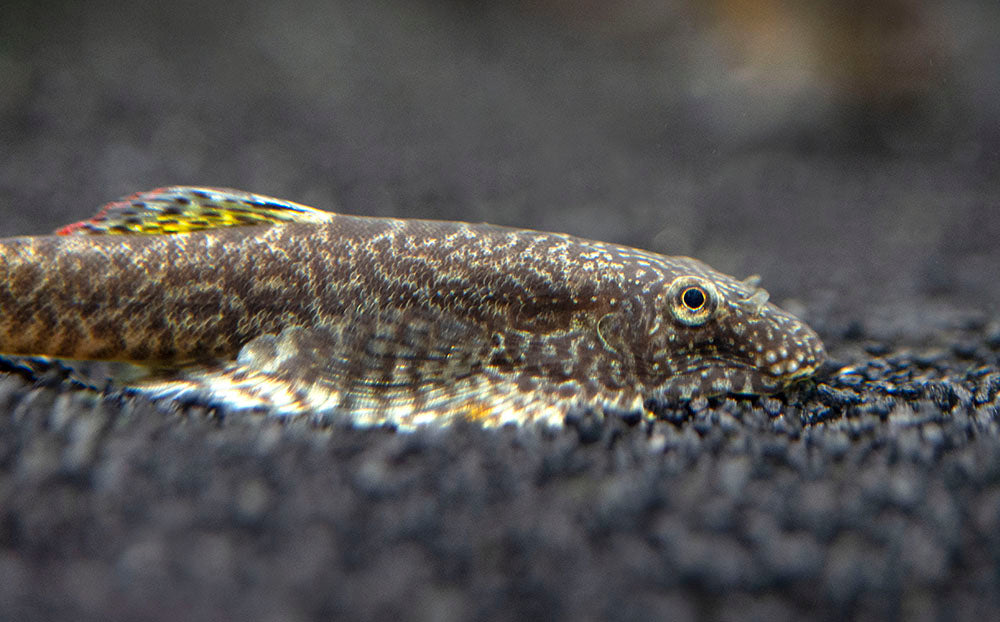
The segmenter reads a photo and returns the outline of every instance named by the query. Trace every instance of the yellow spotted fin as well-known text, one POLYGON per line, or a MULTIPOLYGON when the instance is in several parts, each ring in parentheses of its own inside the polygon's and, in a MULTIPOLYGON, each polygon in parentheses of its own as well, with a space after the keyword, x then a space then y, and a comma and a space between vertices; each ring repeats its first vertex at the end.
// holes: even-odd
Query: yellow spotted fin
POLYGON ((104 205, 93 218, 64 226, 56 231, 56 235, 103 234, 138 234, 157 235, 181 233, 226 227, 294 222, 320 223, 329 221, 333 215, 328 212, 291 202, 232 189, 174 186, 138 193, 104 205))

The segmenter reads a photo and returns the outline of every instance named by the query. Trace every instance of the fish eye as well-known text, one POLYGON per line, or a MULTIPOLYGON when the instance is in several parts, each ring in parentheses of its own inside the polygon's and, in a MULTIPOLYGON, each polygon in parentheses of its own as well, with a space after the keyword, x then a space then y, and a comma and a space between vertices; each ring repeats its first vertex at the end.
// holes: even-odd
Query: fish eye
POLYGON ((685 306, 689 311, 696 312, 700 310, 706 304, 707 298, 704 290, 697 286, 693 286, 685 289, 681 295, 681 300, 685 306))
POLYGON ((666 298, 669 310, 674 319, 682 324, 690 326, 699 326, 709 320, 714 314, 719 302, 719 293, 709 280, 694 276, 682 276, 675 279, 668 287, 666 298))

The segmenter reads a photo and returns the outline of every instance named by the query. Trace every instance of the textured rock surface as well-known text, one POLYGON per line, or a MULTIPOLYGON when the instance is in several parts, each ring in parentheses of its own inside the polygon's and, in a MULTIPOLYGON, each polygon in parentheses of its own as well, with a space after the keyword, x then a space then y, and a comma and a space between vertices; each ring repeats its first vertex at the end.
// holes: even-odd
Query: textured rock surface
POLYGON ((36 384, 15 373, 0 376, 0 615, 10 619, 449 619, 545 617, 671 619, 995 618, 1000 611, 1000 302, 999 115, 995 6, 967 1, 937 11, 900 0, 884 16, 826 8, 816 28, 804 15, 773 13, 769 18, 795 27, 769 30, 714 1, 711 10, 635 0, 624 13, 553 0, 536 9, 513 6, 488 9, 460 3, 318 3, 279 10, 266 3, 238 3, 214 15, 189 7, 13 4, 0 26, 0 232, 40 233, 89 215, 98 203, 135 190, 171 183, 230 185, 348 212, 462 219, 552 229, 701 258, 729 274, 761 273, 776 302, 802 315, 825 338, 833 359, 816 382, 780 399, 698 401, 652 425, 580 422, 560 432, 466 427, 404 435, 235 418, 222 421, 198 408, 169 412, 146 402, 82 393, 52 374, 36 384), (852 20, 899 25, 855 40, 852 20), (874 51, 849 62, 823 62, 823 56, 868 46, 874 51), (813 59, 809 67, 770 63, 773 58, 813 59), (764 34, 799 32, 794 42, 764 34))

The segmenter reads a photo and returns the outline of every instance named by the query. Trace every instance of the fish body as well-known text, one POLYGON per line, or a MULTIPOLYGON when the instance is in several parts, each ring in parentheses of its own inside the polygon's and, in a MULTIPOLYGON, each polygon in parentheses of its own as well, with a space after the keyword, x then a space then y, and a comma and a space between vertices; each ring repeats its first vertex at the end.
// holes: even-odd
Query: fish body
POLYGON ((821 341, 804 323, 770 303, 756 283, 728 277, 691 258, 667 256, 567 235, 460 222, 360 217, 336 214, 239 191, 178 187, 153 190, 107 206, 93 219, 65 227, 57 235, 0 239, 0 350, 3 354, 130 362, 156 371, 132 387, 153 397, 201 401, 234 410, 259 409, 279 415, 311 414, 343 418, 360 425, 390 424, 402 428, 463 418, 491 424, 540 422, 557 425, 574 410, 646 414, 656 403, 702 395, 771 393, 813 372, 825 357, 821 341))

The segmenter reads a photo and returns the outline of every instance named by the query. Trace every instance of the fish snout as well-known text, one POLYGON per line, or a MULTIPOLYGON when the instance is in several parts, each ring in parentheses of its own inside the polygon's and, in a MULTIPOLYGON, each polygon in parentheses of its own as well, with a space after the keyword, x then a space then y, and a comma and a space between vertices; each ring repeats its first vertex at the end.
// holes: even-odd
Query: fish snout
POLYGON ((793 316, 783 313, 778 319, 779 330, 775 330, 772 334, 775 338, 765 341, 757 356, 757 367, 783 384, 787 384, 795 380, 812 374, 827 358, 825 348, 819 336, 807 325, 793 316))

